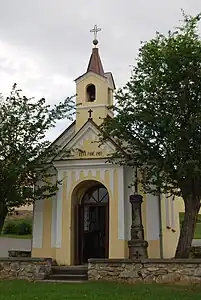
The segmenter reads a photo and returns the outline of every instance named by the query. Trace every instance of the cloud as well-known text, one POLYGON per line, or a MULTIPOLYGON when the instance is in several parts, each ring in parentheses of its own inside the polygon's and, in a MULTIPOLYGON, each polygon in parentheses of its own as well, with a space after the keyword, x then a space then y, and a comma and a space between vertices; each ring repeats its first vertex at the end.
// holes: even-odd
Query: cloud
MULTIPOLYGON (((4 42, 0 41, 0 91, 4 96, 8 95, 11 89, 13 84, 16 82, 21 89, 23 94, 29 97, 34 97, 37 99, 44 97, 46 98, 49 104, 55 104, 69 96, 74 95, 75 91, 75 85, 72 77, 68 77, 58 73, 49 74, 44 67, 40 63, 40 58, 37 57, 37 55, 31 54, 25 47, 21 46, 17 46, 4 42)), ((64 120, 59 122, 55 128, 48 132, 47 137, 48 139, 53 140, 60 133, 69 125, 69 121, 64 120)))
POLYGON ((60 97, 64 97, 68 96, 67 91, 71 93, 73 92, 74 88, 73 78, 65 76, 61 74, 57 73, 49 74, 45 69, 40 63, 40 58, 37 58, 37 56, 32 54, 24 47, 14 46, 5 42, 0 42, 0 50, 1 48, 0 57, 0 91, 3 93, 8 93, 15 82, 17 83, 20 88, 23 88, 23 92, 27 95, 39 98, 42 97, 47 97, 49 102, 58 102, 60 97))
POLYGON ((94 24, 98 24, 102 29, 99 35, 99 48, 105 70, 113 72, 117 86, 122 86, 130 76, 130 65, 134 64, 141 40, 147 40, 153 37, 156 30, 165 33, 175 25, 178 25, 181 18, 181 8, 187 13, 196 14, 201 11, 200 0, 170 0, 166 1, 156 0, 108 0, 89 0, 85 1, 79 0, 5 0, 0 0, 0 92, 8 92, 14 81, 29 95, 39 97, 46 97, 49 102, 54 103, 75 93, 75 85, 73 80, 85 72, 91 51, 91 44, 93 38, 89 31, 94 24))

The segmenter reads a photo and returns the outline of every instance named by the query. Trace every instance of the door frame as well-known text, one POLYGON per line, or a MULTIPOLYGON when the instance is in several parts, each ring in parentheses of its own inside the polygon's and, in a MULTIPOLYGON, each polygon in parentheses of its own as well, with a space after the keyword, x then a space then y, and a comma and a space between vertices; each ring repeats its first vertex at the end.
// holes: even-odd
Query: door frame
POLYGON ((75 252, 75 264, 77 265, 81 265, 85 263, 83 263, 83 259, 84 233, 84 225, 83 227, 84 219, 84 207, 87 206, 91 206, 95 207, 100 206, 104 206, 105 208, 105 258, 108 258, 109 254, 109 200, 107 203, 103 203, 85 204, 81 201, 81 204, 79 204, 75 205, 75 212, 74 216, 75 224, 74 222, 75 230, 75 248, 74 246, 75 252))

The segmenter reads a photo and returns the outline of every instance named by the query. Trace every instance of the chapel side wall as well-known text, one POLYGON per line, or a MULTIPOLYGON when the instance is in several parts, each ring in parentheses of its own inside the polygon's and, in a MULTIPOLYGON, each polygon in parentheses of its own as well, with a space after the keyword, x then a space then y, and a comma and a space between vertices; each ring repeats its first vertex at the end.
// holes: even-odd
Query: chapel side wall
POLYGON ((148 258, 159 258, 161 257, 166 258, 170 258, 174 257, 177 244, 180 232, 179 221, 179 206, 176 201, 172 201, 170 198, 166 198, 165 195, 161 195, 160 199, 161 203, 161 213, 160 211, 159 200, 158 196, 150 195, 152 194, 147 194, 146 197, 147 198, 146 207, 147 212, 146 215, 146 227, 147 229, 145 239, 147 239, 149 245, 148 248, 148 258))
POLYGON ((40 200, 36 201, 35 207, 34 210, 33 237, 32 250, 32 257, 43 258, 45 258, 50 257, 54 259, 54 252, 52 248, 51 247, 52 215, 52 199, 48 199, 46 200, 40 200))
POLYGON ((148 244, 148 257, 151 258, 160 258, 160 219, 159 202, 158 197, 151 194, 146 194, 146 224, 146 231, 145 240, 147 240, 148 244))
MULTIPOLYGON (((128 258, 129 256, 128 242, 131 238, 131 234, 132 216, 132 210, 130 200, 130 195, 131 195, 135 192, 135 188, 133 184, 134 182, 135 177, 135 173, 133 169, 128 167, 124 166, 124 196, 125 216, 125 246, 126 250, 125 254, 125 258, 128 258)), ((146 196, 143 192, 141 187, 138 184, 139 192, 143 197, 142 210, 142 221, 144 228, 144 233, 146 238, 146 196)))
MULTIPOLYGON (((55 207, 57 199, 57 195, 50 198, 42 200, 37 200, 34 205, 33 222, 33 226, 32 257, 45 258, 49 257, 55 260, 55 247, 53 247, 53 234, 55 240, 55 213, 56 207, 55 207)), ((52 183, 56 181, 56 175, 49 179, 52 183)))
POLYGON ((109 258, 113 259, 118 258, 123 258, 127 257, 128 252, 127 247, 127 243, 125 235, 125 213, 124 190, 124 177, 125 175, 123 166, 119 166, 113 169, 113 178, 114 182, 113 189, 113 196, 111 197, 110 206, 110 216, 113 220, 114 221, 110 223, 109 233, 110 241, 109 254, 109 258))
POLYGON ((37 249, 42 249, 43 241, 43 216, 44 204, 44 200, 36 200, 33 206, 33 224, 32 243, 32 257, 38 257, 37 254, 37 249), (35 250, 36 248, 36 252, 35 250))
MULTIPOLYGON (((185 210, 184 202, 182 198, 181 197, 177 197, 176 200, 177 204, 177 208, 179 212, 184 212, 185 210)), ((199 214, 201 214, 201 209, 200 207, 199 214)))
MULTIPOLYGON (((153 258, 160 258, 160 251, 159 228, 159 215, 158 200, 155 196, 148 194, 144 193, 142 186, 138 184, 139 193, 143 196, 142 211, 142 222, 144 229, 144 237, 147 242, 148 240, 148 257, 153 258)), ((134 186, 132 186, 134 179, 135 175, 132 168, 124 167, 125 175, 125 180, 124 184, 125 192, 125 233, 126 231, 125 238, 126 246, 131 237, 131 228, 132 218, 131 205, 129 199, 130 195, 134 193, 134 186)), ((126 248, 126 257, 128 258, 129 255, 128 250, 128 245, 126 248)))
POLYGON ((129 198, 132 193, 133 195, 134 189, 133 185, 132 187, 133 179, 133 169, 128 167, 124 167, 124 196, 125 214, 125 240, 126 246, 125 244, 126 251, 125 255, 127 256, 124 258, 128 258, 129 256, 128 241, 130 240, 131 236, 131 231, 132 217, 132 213, 131 206, 129 198))
POLYGON ((180 232, 179 215, 180 207, 180 203, 178 203, 176 198, 173 202, 171 198, 161 194, 161 198, 162 220, 162 234, 163 242, 163 257, 166 258, 173 258, 175 255, 175 253, 178 242, 180 232))
MULTIPOLYGON (((169 198, 168 200, 164 194, 163 198, 164 216, 164 257, 166 258, 170 258, 175 256, 175 253, 177 246, 180 234, 180 212, 184 213, 185 210, 184 203, 183 199, 180 197, 175 197, 175 200, 173 201, 169 198)), ((201 214, 201 210, 200 208, 199 214, 201 214)))
MULTIPOLYGON (((181 200, 171 202, 169 198, 169 205, 167 208, 167 202, 164 195, 161 195, 161 213, 159 210, 159 200, 158 196, 153 195, 144 193, 142 187, 138 186, 139 192, 143 197, 142 210, 142 221, 144 228, 144 233, 145 239, 148 243, 148 258, 160 258, 161 256, 165 258, 169 258, 174 257, 177 245, 180 232, 179 219, 179 214, 182 210, 183 202, 182 204, 181 200)), ((129 168, 125 168, 125 212, 126 240, 128 241, 130 238, 131 216, 131 209, 129 199, 130 194, 134 192, 133 188, 129 189, 127 187, 131 184, 133 177, 132 170, 129 170, 129 168)))

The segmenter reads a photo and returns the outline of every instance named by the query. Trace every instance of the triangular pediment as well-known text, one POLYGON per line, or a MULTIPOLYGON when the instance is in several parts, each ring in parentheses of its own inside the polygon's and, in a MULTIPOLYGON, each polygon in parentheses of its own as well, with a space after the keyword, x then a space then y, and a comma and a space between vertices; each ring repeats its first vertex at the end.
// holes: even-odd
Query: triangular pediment
POLYGON ((110 156, 115 150, 115 145, 110 141, 105 142, 104 144, 100 145, 99 138, 100 132, 98 128, 93 123, 93 122, 88 121, 72 138, 63 148, 63 150, 60 155, 59 159, 85 159, 106 158, 110 156), (66 150, 70 150, 70 154, 66 155, 66 150))
POLYGON ((94 78, 95 77, 101 81, 106 82, 108 80, 106 76, 102 76, 98 74, 91 71, 89 72, 87 72, 83 74, 77 78, 75 80, 76 84, 78 84, 82 81, 87 79, 86 78, 90 77, 94 78))

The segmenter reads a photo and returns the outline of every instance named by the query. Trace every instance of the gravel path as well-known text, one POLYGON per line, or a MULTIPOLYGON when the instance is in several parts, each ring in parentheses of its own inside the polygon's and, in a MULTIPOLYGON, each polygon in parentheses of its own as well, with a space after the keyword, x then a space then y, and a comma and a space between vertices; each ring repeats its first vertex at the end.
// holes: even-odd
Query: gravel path
POLYGON ((8 250, 31 250, 31 240, 29 239, 20 239, 12 238, 0 237, 0 257, 8 257, 8 250))
POLYGON ((201 239, 195 239, 192 241, 192 245, 195 246, 201 246, 201 239))

